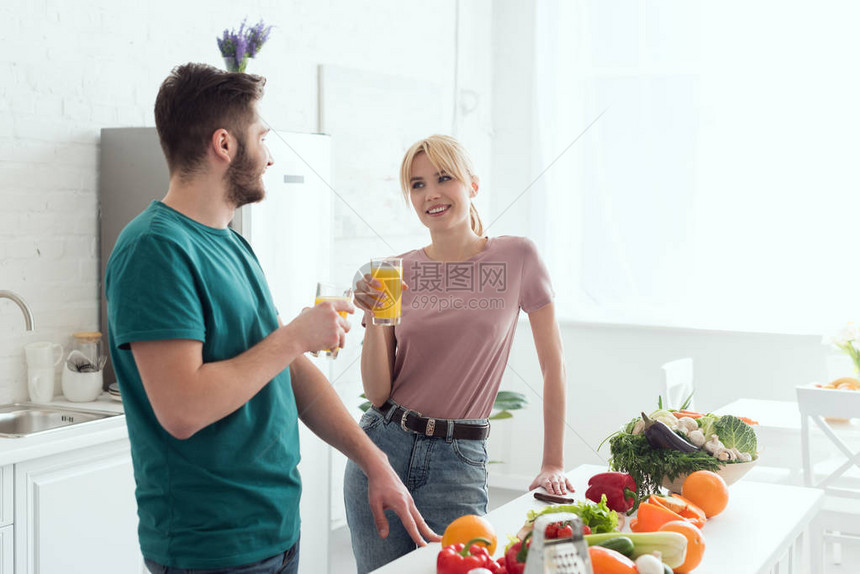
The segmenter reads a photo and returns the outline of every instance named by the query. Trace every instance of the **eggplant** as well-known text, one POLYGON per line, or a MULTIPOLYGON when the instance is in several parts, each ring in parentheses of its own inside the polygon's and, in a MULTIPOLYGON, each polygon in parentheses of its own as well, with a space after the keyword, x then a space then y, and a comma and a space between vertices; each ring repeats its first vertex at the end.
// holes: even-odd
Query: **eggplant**
POLYGON ((642 411, 642 419, 645 424, 644 434, 649 444, 654 448, 670 449, 685 453, 691 453, 699 450, 696 446, 686 440, 676 433, 667 425, 661 421, 652 420, 642 411))

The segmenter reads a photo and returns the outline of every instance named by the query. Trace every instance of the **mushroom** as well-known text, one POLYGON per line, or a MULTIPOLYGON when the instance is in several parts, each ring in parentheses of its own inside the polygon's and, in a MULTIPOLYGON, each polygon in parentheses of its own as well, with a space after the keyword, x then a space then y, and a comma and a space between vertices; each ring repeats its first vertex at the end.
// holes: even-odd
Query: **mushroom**
POLYGON ((690 432, 688 436, 691 442, 697 447, 702 448, 705 443, 705 438, 703 432, 699 429, 690 432))
POLYGON ((752 460, 752 456, 748 453, 742 452, 741 454, 740 452, 739 460, 743 462, 749 462, 752 460))
POLYGON ((714 457, 721 461, 732 461, 737 459, 735 453, 730 449, 723 447, 718 449, 713 453, 714 457))
POLYGON ((688 433, 699 429, 698 422, 697 424, 696 420, 690 417, 683 417, 678 420, 678 425, 679 431, 682 427, 687 431, 683 434, 690 434, 688 433))
POLYGON ((634 426, 633 431, 632 429, 632 434, 636 435, 644 433, 643 432, 645 427, 645 423, 643 419, 639 419, 634 426))
POLYGON ((718 435, 712 434, 710 438, 704 445, 704 449, 709 453, 715 456, 717 451, 725 448, 723 444, 719 439, 718 435))

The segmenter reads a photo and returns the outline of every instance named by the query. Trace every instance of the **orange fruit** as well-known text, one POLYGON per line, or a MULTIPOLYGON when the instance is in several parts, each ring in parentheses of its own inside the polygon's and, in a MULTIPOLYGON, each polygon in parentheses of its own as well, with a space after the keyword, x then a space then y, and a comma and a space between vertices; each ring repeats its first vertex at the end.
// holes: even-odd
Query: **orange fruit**
POLYGON ((588 550, 594 574, 636 574, 638 571, 635 566, 634 562, 619 552, 611 549, 599 546, 590 546, 588 550))
POLYGON ((675 574, 685 574, 690 572, 699 565, 702 560, 705 549, 705 542, 701 530, 686 520, 680 520, 667 523, 660 527, 658 531, 664 531, 677 532, 683 535, 687 538, 687 547, 684 562, 679 566, 673 569, 675 574))
POLYGON ((708 519, 722 512, 727 507, 729 496, 728 488, 723 478, 714 472, 702 470, 689 474, 682 486, 682 496, 703 510, 708 519))
POLYGON ((491 556, 494 554, 497 544, 497 539, 494 527, 485 518, 475 515, 465 515, 456 519, 448 525, 444 532, 441 540, 441 544, 443 548, 449 545, 460 543, 466 544, 470 541, 476 538, 485 538, 489 540, 491 544, 487 548, 488 552, 491 556))
POLYGON ((847 389, 852 390, 860 390, 860 380, 852 377, 842 377, 838 378, 826 385, 827 388, 847 389))

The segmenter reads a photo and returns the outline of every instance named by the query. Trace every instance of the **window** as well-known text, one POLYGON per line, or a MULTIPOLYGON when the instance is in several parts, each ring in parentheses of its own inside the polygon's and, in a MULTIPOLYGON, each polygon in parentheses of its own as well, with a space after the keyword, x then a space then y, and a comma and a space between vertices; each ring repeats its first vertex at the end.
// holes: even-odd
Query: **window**
POLYGON ((758 3, 653 2, 558 2, 536 2, 534 125, 538 167, 552 164, 530 194, 531 234, 541 247, 553 275, 561 316, 580 320, 785 333, 821 333, 858 317, 860 266, 853 254, 860 238, 860 178, 856 167, 860 153, 860 80, 856 60, 860 45, 856 30, 860 7, 846 1, 819 5, 767 1, 758 3))

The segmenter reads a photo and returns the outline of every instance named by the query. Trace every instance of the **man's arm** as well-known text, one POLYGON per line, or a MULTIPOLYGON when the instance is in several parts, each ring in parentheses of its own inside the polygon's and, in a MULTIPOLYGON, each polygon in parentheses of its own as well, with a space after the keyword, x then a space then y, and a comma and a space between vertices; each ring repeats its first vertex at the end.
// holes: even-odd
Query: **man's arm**
POLYGON ((293 389, 300 418, 316 435, 342 452, 362 468, 368 478, 368 497, 379 535, 384 538, 388 533, 388 523, 384 514, 385 509, 391 509, 397 514, 412 539, 420 546, 426 545, 425 540, 437 541, 441 538, 431 530, 418 511, 410 494, 390 465, 386 456, 366 435, 349 414, 338 396, 325 377, 306 357, 302 356, 293 361, 290 368, 293 389))
POLYGON ((337 310, 353 311, 352 305, 344 301, 333 301, 320 304, 303 313, 290 323, 277 329, 255 346, 228 360, 203 363, 201 341, 182 339, 132 342, 131 347, 148 399, 161 425, 174 437, 184 439, 235 411, 253 397, 264 386, 305 352, 342 345, 350 323, 338 315, 337 310))

